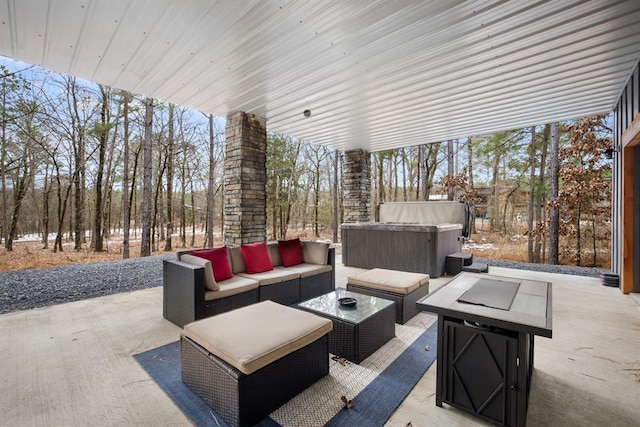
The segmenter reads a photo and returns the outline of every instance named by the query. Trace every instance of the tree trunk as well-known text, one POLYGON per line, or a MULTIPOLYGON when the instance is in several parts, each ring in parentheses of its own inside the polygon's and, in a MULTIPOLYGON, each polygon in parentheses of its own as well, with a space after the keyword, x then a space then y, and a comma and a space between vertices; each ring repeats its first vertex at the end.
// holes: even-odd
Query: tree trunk
POLYGON ((320 187, 320 169, 321 163, 319 158, 316 165, 315 176, 315 184, 314 207, 314 235, 316 238, 320 238, 319 231, 319 209, 320 187))
POLYGON ((80 118, 78 104, 76 82, 74 78, 68 78, 68 89, 70 92, 73 112, 72 116, 72 132, 73 136, 72 141, 74 153, 74 209, 74 249, 78 250, 82 248, 82 244, 84 239, 84 181, 83 179, 84 175, 83 171, 84 167, 84 155, 85 151, 84 144, 84 130, 80 118))
POLYGON ((207 235, 206 242, 208 246, 213 247, 214 245, 214 213, 215 201, 214 197, 215 193, 215 168, 216 164, 215 159, 215 147, 214 118, 213 114, 209 114, 209 170, 208 177, 207 200, 207 235))
POLYGON ((550 134, 550 125, 546 124, 543 133, 541 150, 538 181, 535 192, 535 228, 537 232, 535 238, 534 253, 534 257, 538 263, 544 262, 544 258, 542 252, 542 236, 540 232, 544 223, 542 208, 545 202, 544 198, 545 174, 547 154, 550 134))
POLYGON ((151 252, 151 228, 152 214, 151 210, 152 204, 152 135, 153 113, 153 98, 145 98, 144 146, 143 153, 143 178, 142 223, 142 231, 140 257, 150 256, 151 252))
POLYGON ((556 204, 558 196, 559 172, 559 144, 558 123, 552 123, 550 130, 550 153, 549 176, 549 197, 550 201, 549 218, 549 252, 548 263, 556 265, 559 263, 559 210, 556 204))
POLYGON ((440 143, 427 144, 427 150, 424 161, 425 173, 423 181, 423 200, 428 201, 430 197, 430 192, 433 185, 433 180, 438 167, 438 154, 440 147, 440 143))
POLYGON ((13 210, 12 212, 10 226, 5 242, 5 246, 8 251, 12 251, 13 247, 12 246, 13 241, 17 238, 18 221, 23 200, 27 192, 29 182, 31 178, 30 173, 31 175, 28 154, 28 150, 25 150, 21 163, 17 171, 18 179, 14 186, 13 210))
POLYGON ((180 170, 181 182, 180 209, 180 235, 182 246, 182 248, 186 248, 186 238, 187 216, 186 204, 187 182, 188 169, 187 164, 187 157, 186 150, 183 149, 182 161, 180 170))
POLYGON ((163 233, 164 227, 162 226, 158 227, 158 218, 160 215, 160 223, 163 223, 162 213, 160 207, 163 193, 162 188, 162 182, 167 165, 167 160, 166 156, 163 156, 161 151, 158 152, 158 171, 153 198, 152 221, 151 227, 152 235, 151 233, 152 239, 151 244, 152 250, 159 250, 159 240, 164 238, 163 233))
POLYGON ((123 96, 124 100, 123 113, 123 121, 124 131, 123 142, 124 146, 123 161, 123 184, 122 207, 122 224, 123 246, 123 259, 128 259, 130 255, 129 235, 130 231, 130 212, 129 191, 129 106, 130 94, 124 91, 123 96))
POLYGON ((396 169, 396 151, 392 149, 389 153, 388 171, 389 175, 388 177, 389 191, 389 196, 393 195, 392 197, 392 201, 397 201, 398 191, 398 183, 396 169))
POLYGON ((386 197, 384 183, 384 157, 383 153, 378 153, 377 157, 378 161, 377 173, 378 175, 378 204, 384 203, 386 201, 386 197))
MULTIPOLYGON (((454 153, 453 140, 449 140, 447 143, 447 155, 448 175, 449 179, 454 177, 454 153)), ((447 197, 448 201, 453 201, 455 196, 455 188, 450 185, 447 189, 447 197)))
POLYGON ((576 228, 576 266, 581 266, 581 248, 582 244, 581 239, 581 229, 580 225, 581 219, 581 203, 578 203, 576 210, 575 226, 576 228))
POLYGON ((592 220, 592 239, 593 259, 593 266, 596 267, 597 265, 597 249, 596 240, 597 242, 596 235, 596 220, 595 215, 592 220))
POLYGON ((281 228, 278 223, 281 217, 280 216, 279 208, 280 204, 280 190, 279 186, 280 180, 277 173, 274 173, 274 182, 275 186, 271 210, 272 212, 272 239, 278 239, 281 232, 281 228))
POLYGON ((53 177, 49 177, 49 167, 47 167, 45 171, 44 184, 42 199, 43 206, 42 221, 43 239, 42 237, 43 249, 49 249, 49 238, 50 216, 50 199, 53 183, 53 177))
POLYGON ((192 208, 192 225, 190 245, 191 247, 195 247, 196 222, 195 207, 195 196, 194 192, 193 179, 189 180, 190 194, 190 201, 192 208))
POLYGON ((538 262, 534 254, 534 247, 533 245, 534 241, 532 237, 534 220, 534 202, 535 180, 535 167, 536 149, 535 136, 536 138, 535 126, 531 126, 531 139, 529 163, 530 171, 529 199, 528 222, 528 262, 533 263, 538 262))
MULTIPOLYGON (((6 177, 6 165, 7 149, 6 126, 6 120, 0 120, 1 132, 1 139, 0 143, 2 144, 0 148, 0 170, 2 190, 2 219, 0 240, 4 239, 6 249, 7 234, 9 228, 8 223, 8 201, 6 177)), ((3 110, 6 102, 6 91, 3 89, 3 110)))
POLYGON ((286 238, 288 230, 289 225, 291 220, 291 214, 293 206, 294 188, 294 183, 298 181, 299 175, 297 166, 300 152, 301 148, 301 143, 298 141, 295 148, 293 157, 293 161, 291 167, 291 177, 290 181, 287 186, 286 200, 284 216, 284 220, 282 223, 281 234, 283 238, 286 238))
POLYGON ((426 201, 426 189, 424 185, 426 172, 425 167, 425 146, 421 144, 418 148, 418 175, 416 193, 416 199, 426 201))
MULTIPOLYGON (((173 218, 173 207, 172 203, 173 195, 173 174, 174 170, 173 166, 174 162, 174 153, 175 149, 174 134, 174 104, 169 104, 169 113, 167 155, 166 165, 167 163, 166 192, 167 226, 165 245, 164 251, 172 251, 173 218)), ((210 245, 213 246, 213 240, 211 237, 210 245)))
MULTIPOLYGON (((474 189, 473 160, 473 154, 472 139, 468 137, 467 144, 467 151, 468 161, 467 165, 468 179, 469 188, 474 189)), ((472 217, 470 233, 474 234, 476 233, 475 218, 475 213, 472 213, 472 217)), ((471 208, 474 209, 474 206, 471 208)))
POLYGON ((338 220, 339 220, 338 211, 338 201, 339 197, 338 193, 339 159, 339 151, 335 149, 334 153, 333 172, 333 196, 332 200, 333 204, 332 209, 332 222, 333 234, 332 241, 336 244, 338 241, 338 229, 339 225, 338 220))
POLYGON ((501 152, 496 150, 492 166, 492 186, 493 194, 492 198, 491 211, 490 226, 492 231, 498 231, 500 228, 500 223, 499 219, 500 213, 500 208, 499 177, 499 169, 501 158, 501 152))
MULTIPOLYGON (((119 164, 119 159, 120 153, 118 153, 118 158, 114 158, 116 145, 119 140, 118 128, 121 114, 121 104, 118 104, 115 123, 113 129, 111 140, 107 157, 106 166, 107 173, 104 186, 106 195, 103 199, 103 204, 102 208, 103 212, 103 220, 102 224, 103 230, 103 238, 109 238, 114 228, 112 227, 113 187, 113 183, 116 179, 116 164, 119 164)), ((111 121, 111 116, 109 116, 109 121, 111 121)))
POLYGON ((402 162, 403 192, 403 202, 407 202, 408 200, 407 187, 407 176, 406 167, 407 159, 406 148, 402 148, 401 150, 402 156, 401 160, 402 162))
POLYGON ((98 137, 99 141, 97 173, 95 185, 95 209, 94 224, 92 236, 93 247, 95 252, 103 252, 103 232, 102 228, 103 222, 103 181, 108 135, 108 104, 109 100, 108 93, 109 89, 100 84, 100 89, 102 97, 100 128, 98 130, 98 137))

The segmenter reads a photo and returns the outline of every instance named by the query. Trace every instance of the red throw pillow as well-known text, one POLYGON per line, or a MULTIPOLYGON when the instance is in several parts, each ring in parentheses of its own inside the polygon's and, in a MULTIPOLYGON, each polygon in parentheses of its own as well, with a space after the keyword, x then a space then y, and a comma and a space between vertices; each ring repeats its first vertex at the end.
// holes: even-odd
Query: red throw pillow
POLYGON ((303 263, 303 257, 302 246, 299 238, 288 240, 278 241, 278 248, 281 258, 283 267, 287 267, 297 265, 303 263))
POLYGON ((233 277, 229 264, 227 254, 227 249, 225 245, 221 247, 207 250, 192 251, 191 255, 206 259, 210 261, 216 283, 233 277))
POLYGON ((246 272, 249 274, 253 274, 273 270, 272 263, 267 251, 266 242, 260 242, 258 243, 241 245, 241 251, 246 268, 246 272))

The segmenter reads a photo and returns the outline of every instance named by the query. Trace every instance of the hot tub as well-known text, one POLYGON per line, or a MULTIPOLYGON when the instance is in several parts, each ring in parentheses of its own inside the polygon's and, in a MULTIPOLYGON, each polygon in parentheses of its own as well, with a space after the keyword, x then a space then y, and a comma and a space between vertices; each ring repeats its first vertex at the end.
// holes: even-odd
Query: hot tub
POLYGON ((342 261, 344 265, 368 269, 379 268, 429 274, 433 279, 445 274, 445 261, 447 255, 461 250, 462 224, 452 223, 429 224, 425 223, 411 223, 370 222, 366 223, 347 223, 341 225, 342 249, 342 261))

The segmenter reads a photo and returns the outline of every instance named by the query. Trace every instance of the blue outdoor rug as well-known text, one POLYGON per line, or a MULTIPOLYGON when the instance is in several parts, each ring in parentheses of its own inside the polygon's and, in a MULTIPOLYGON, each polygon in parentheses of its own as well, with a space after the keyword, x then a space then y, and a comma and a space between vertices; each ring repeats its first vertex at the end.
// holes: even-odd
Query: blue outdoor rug
MULTIPOLYGON (((404 325, 396 325, 396 336, 359 365, 348 362, 344 364, 330 359, 330 373, 271 414, 257 425, 264 427, 273 426, 352 426, 356 425, 381 426, 385 423, 419 381, 436 358, 437 331, 436 316, 420 313, 404 325), (351 409, 344 408, 341 396, 353 401, 351 409)), ((210 407, 182 383, 180 365, 180 342, 174 342, 133 356, 191 421, 198 426, 227 426, 224 420, 210 407)))

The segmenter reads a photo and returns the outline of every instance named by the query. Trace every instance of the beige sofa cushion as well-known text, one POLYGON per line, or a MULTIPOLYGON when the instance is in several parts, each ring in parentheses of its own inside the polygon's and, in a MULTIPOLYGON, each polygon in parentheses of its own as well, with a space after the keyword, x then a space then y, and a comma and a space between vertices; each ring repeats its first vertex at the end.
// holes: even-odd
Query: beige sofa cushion
POLYGON ((331 265, 323 265, 303 263, 294 266, 286 267, 287 270, 294 272, 299 274, 301 278, 305 278, 327 272, 330 272, 332 269, 331 265))
POLYGON ((298 279, 300 276, 298 272, 292 271, 290 267, 287 268, 283 267, 277 267, 272 270, 264 272, 251 274, 245 273, 238 273, 238 277, 239 276, 247 278, 258 281, 260 286, 266 286, 279 283, 290 280, 298 279))
POLYGON ((303 259, 305 263, 324 265, 328 264, 327 263, 329 248, 329 244, 324 242, 307 241, 303 241, 303 259))
POLYGON ((269 301, 265 301, 191 323, 184 326, 184 335, 188 337, 214 355, 246 374, 250 374, 267 365, 315 341, 332 330, 332 321, 319 316, 269 301))
POLYGON ((205 285, 208 290, 213 291, 218 291, 219 287, 217 283, 214 278, 213 272, 210 261, 202 258, 184 253, 178 255, 180 261, 187 263, 196 265, 204 267, 205 277, 205 285))
POLYGON ((425 274, 399 271, 375 268, 371 270, 353 275, 348 277, 347 283, 350 284, 400 294, 409 294, 423 285, 429 283, 429 275, 425 274))
POLYGON ((219 291, 211 291, 205 292, 205 300, 209 301, 212 300, 219 299, 249 291, 259 287, 259 283, 257 281, 236 275, 229 279, 219 282, 218 281, 219 291))
POLYGON ((268 242, 267 245, 268 252, 274 268, 282 265, 282 261, 277 243, 278 242, 268 242))
POLYGON ((232 268, 232 273, 234 274, 241 273, 245 273, 246 269, 240 246, 236 246, 234 247, 228 247, 232 268))

